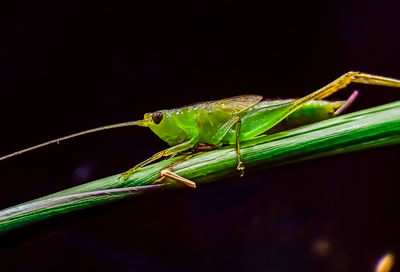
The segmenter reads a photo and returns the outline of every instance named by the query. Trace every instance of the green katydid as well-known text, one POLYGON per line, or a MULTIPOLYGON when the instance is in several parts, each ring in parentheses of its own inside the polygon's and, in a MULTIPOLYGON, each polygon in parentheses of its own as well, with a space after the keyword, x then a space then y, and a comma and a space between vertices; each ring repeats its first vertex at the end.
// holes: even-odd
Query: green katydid
MULTIPOLYGON (((78 136, 102 130, 133 125, 148 127, 159 137, 168 143, 171 147, 155 154, 121 175, 121 180, 126 180, 138 169, 156 160, 166 156, 172 156, 197 147, 198 145, 219 147, 225 145, 235 145, 237 160, 237 168, 243 176, 244 167, 240 150, 240 143, 250 140, 271 129, 281 129, 282 122, 291 125, 298 123, 309 123, 329 118, 341 113, 354 99, 358 92, 356 92, 346 101, 329 102, 321 100, 345 87, 351 82, 392 87, 400 87, 400 80, 358 72, 348 72, 324 87, 302 98, 285 100, 262 100, 262 96, 256 95, 245 95, 209 102, 205 102, 170 110, 162 110, 151 113, 146 113, 143 120, 134 121, 105 126, 77 133, 50 141, 1 157, 1 160, 54 143, 78 136)), ((177 175, 168 169, 162 170, 160 180, 171 179, 195 188, 195 183, 177 175)))

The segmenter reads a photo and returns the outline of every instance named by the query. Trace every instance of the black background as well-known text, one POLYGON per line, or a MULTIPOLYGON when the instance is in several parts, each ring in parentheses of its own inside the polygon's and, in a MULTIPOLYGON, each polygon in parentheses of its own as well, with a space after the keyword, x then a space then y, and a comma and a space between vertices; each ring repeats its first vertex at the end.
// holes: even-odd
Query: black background
MULTIPOLYGON (((326 84, 347 71, 354 70, 400 78, 400 5, 398 1, 321 1, 314 3, 235 1, 133 1, 129 3, 105 1, 54 1, 17 2, 0 7, 0 82, 1 154, 5 154, 54 138, 102 125, 142 118, 143 113, 192 103, 250 93, 257 93, 269 98, 302 96, 326 84)), ((5 238, 1 245, 0 257, 2 271, 84 271, 91 270, 138 271, 371 271, 380 257, 388 251, 400 255, 400 223, 398 171, 399 147, 394 146, 289 165, 201 186, 195 190, 188 189, 145 196, 35 225, 5 238), (318 250, 318 245, 326 244, 328 250, 318 250)), ((0 163, 0 209, 128 169, 167 145, 145 128, 131 127, 82 137, 5 161, 0 163)), ((352 111, 399 100, 399 89, 352 85, 335 98, 345 98, 356 88, 362 92, 352 111)))

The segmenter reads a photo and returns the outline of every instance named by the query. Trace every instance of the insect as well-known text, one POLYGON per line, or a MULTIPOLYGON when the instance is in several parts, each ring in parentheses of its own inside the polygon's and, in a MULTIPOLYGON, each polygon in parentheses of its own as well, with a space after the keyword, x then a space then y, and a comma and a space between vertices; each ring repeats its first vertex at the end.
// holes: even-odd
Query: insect
MULTIPOLYGON (((127 180, 135 171, 148 164, 163 157, 172 156, 194 148, 200 145, 205 146, 219 147, 225 145, 235 145, 237 164, 237 169, 242 176, 244 172, 244 165, 242 159, 240 147, 241 143, 252 139, 267 131, 279 129, 279 126, 309 123, 339 115, 357 96, 357 91, 346 101, 329 102, 322 100, 353 82, 374 85, 379 85, 393 87, 400 87, 400 80, 358 72, 348 72, 322 88, 302 98, 285 100, 263 100, 261 95, 245 95, 209 102, 205 102, 170 110, 161 110, 151 113, 146 113, 143 120, 121 123, 92 129, 56 139, 1 157, 0 161, 50 144, 55 143, 78 136, 103 130, 133 125, 148 127, 159 137, 170 145, 171 147, 157 153, 148 159, 138 164, 121 175, 121 180, 127 180)), ((161 179, 172 179, 195 188, 195 183, 177 175, 166 168, 161 173, 161 179)))

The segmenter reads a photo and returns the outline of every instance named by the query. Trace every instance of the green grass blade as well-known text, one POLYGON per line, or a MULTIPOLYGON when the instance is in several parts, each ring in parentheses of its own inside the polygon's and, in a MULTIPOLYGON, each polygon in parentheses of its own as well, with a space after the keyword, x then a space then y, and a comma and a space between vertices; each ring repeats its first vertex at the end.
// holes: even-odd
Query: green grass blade
MULTIPOLYGON (((295 129, 268 136, 262 136, 243 144, 242 149, 243 160, 247 169, 265 168, 310 159, 400 143, 400 101, 393 103, 356 112, 295 129)), ((0 211, 0 233, 28 224, 63 214, 127 197, 136 195, 163 188, 173 188, 175 184, 150 185, 159 177, 159 171, 180 158, 175 158, 150 165, 141 169, 124 182, 118 180, 119 174, 91 182, 31 201, 0 211)), ((224 148, 195 156, 186 161, 178 163, 173 167, 173 171, 180 175, 195 181, 199 184, 212 181, 232 175, 238 175, 236 168, 236 156, 234 147, 229 146, 224 148)))

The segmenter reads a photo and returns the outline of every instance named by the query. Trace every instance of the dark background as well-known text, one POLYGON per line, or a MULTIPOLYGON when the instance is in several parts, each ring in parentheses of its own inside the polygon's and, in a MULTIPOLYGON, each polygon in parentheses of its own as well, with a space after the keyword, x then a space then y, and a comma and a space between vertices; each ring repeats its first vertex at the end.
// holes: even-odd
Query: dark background
MULTIPOLYGON (((400 78, 400 5, 398 1, 320 1, 316 3, 278 1, 264 4, 254 1, 133 1, 128 4, 115 1, 54 1, 18 2, 0 7, 0 81, 1 155, 51 139, 97 126, 142 118, 143 113, 247 93, 257 93, 269 98, 302 96, 321 87, 349 70, 355 70, 400 78)), ((380 257, 390 251, 400 256, 400 221, 398 172, 399 146, 394 146, 289 165, 201 186, 197 190, 186 189, 149 195, 35 225, 7 237, 0 245, 1 271, 86 271, 90 270, 139 271, 371 271, 380 257)), ((86 136, 33 152, 0 163, 0 208, 4 208, 92 180, 124 171, 167 146, 146 128, 132 127, 86 136)), ((361 94, 352 111, 399 100, 399 90, 381 87, 352 85, 335 98, 345 98, 357 87, 361 94)))

